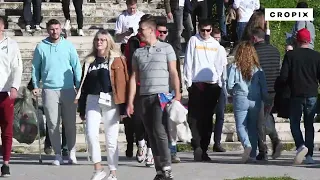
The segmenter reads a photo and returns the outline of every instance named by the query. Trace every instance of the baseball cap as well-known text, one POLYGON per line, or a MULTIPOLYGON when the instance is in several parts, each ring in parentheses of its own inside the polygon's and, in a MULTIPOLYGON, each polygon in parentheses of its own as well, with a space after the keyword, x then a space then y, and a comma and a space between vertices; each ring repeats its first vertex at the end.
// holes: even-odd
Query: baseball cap
POLYGON ((305 28, 304 28, 302 29, 301 29, 298 31, 296 36, 297 40, 297 41, 302 42, 310 42, 311 40, 310 32, 305 28))

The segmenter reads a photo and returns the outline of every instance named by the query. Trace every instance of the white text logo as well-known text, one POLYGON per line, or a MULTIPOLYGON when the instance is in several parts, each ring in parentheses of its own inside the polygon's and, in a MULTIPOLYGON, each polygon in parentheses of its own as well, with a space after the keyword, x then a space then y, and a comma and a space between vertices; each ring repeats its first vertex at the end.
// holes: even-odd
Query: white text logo
POLYGON ((313 21, 313 8, 266 8, 265 11, 265 20, 268 21, 313 21))

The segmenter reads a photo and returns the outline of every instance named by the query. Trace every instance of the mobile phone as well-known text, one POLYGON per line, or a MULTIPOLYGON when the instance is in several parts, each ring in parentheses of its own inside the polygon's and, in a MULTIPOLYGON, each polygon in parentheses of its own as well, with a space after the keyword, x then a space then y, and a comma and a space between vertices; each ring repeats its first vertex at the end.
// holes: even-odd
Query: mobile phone
POLYGON ((132 27, 130 27, 129 30, 132 34, 134 31, 132 27))

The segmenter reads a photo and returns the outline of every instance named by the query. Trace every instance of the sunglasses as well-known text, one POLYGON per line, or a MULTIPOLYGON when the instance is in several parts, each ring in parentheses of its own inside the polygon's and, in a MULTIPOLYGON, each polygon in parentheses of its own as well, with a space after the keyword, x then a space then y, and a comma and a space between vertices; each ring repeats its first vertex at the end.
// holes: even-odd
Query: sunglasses
POLYGON ((103 39, 95 38, 94 39, 95 42, 99 42, 99 41, 103 42, 107 41, 107 39, 103 39))
POLYGON ((167 31, 160 31, 159 29, 159 33, 166 34, 167 34, 167 31))
POLYGON ((210 29, 200 29, 201 32, 206 32, 204 31, 209 32, 212 30, 210 29))

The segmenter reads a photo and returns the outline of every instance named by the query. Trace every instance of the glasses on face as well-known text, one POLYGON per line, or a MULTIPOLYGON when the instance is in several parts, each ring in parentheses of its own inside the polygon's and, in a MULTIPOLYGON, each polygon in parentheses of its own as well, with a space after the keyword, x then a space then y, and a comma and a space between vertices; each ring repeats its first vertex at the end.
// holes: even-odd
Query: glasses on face
POLYGON ((95 38, 94 41, 97 42, 101 41, 102 42, 106 42, 107 40, 108 39, 99 38, 95 38))
POLYGON ((162 31, 158 30, 160 34, 167 34, 167 31, 162 31))
POLYGON ((200 29, 201 32, 210 32, 212 30, 210 29, 200 29))

